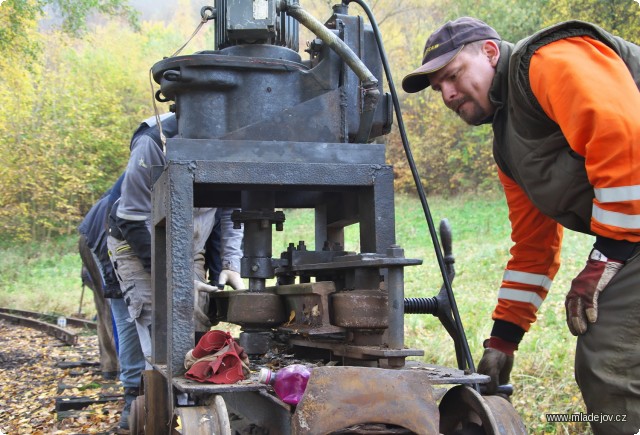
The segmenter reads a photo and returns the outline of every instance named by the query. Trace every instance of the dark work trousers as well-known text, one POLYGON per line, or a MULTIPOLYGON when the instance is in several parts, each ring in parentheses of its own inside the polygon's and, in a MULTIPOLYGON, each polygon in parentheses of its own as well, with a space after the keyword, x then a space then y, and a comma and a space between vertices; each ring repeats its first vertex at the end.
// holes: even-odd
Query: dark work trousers
POLYGON ((640 254, 636 254, 618 273, 600 295, 598 306, 598 318, 595 324, 589 324, 587 333, 578 338, 576 350, 575 369, 576 380, 581 390, 590 418, 598 418, 599 422, 591 422, 595 435, 636 434, 640 429, 640 254))
POLYGON ((103 293, 102 278, 96 260, 89 247, 85 236, 80 234, 79 245, 79 252, 82 261, 83 269, 86 273, 82 273, 83 283, 89 287, 92 291, 97 314, 97 327, 101 370, 104 374, 108 374, 115 377, 115 375, 119 369, 118 358, 115 343, 111 310, 109 303, 104 297, 103 293))

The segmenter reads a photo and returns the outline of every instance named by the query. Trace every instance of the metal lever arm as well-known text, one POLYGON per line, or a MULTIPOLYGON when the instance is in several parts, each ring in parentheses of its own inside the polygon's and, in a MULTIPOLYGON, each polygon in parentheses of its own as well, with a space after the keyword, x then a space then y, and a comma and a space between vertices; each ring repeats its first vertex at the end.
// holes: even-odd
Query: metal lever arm
MULTIPOLYGON (((457 362, 460 369, 464 370, 467 366, 467 357, 460 332, 460 328, 454 318, 448 293, 445 284, 440 289, 437 296, 429 298, 406 298, 404 302, 405 310, 405 314, 431 314, 437 317, 453 340, 455 348, 457 362)), ((452 232, 448 220, 444 219, 440 223, 439 231, 443 254, 443 257, 449 283, 453 282, 455 275, 455 269, 454 267, 455 259, 452 252, 452 232)))

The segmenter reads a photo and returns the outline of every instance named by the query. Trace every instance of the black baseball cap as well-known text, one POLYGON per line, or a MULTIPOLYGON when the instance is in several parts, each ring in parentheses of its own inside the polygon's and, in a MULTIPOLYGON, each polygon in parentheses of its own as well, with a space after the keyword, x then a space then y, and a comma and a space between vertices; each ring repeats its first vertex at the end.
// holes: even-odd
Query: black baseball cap
POLYGON ((414 93, 426 88, 431 85, 426 75, 442 68, 452 61, 460 52, 465 45, 472 42, 489 39, 501 40, 501 38, 495 30, 482 21, 471 17, 463 17, 448 22, 435 31, 427 40, 424 48, 422 65, 403 79, 402 86, 405 92, 414 93))

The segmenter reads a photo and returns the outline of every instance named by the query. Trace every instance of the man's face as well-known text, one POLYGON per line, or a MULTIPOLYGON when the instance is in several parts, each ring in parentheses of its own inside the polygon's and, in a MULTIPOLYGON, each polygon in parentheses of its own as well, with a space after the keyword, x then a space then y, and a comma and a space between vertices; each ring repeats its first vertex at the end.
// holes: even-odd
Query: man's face
POLYGON ((497 45, 491 41, 486 41, 481 49, 470 47, 463 49, 451 62, 441 69, 428 75, 431 86, 434 90, 441 93, 444 102, 447 107, 455 112, 467 123, 471 125, 479 125, 494 113, 494 108, 489 99, 489 90, 495 74, 495 66, 499 57, 499 51, 497 45))

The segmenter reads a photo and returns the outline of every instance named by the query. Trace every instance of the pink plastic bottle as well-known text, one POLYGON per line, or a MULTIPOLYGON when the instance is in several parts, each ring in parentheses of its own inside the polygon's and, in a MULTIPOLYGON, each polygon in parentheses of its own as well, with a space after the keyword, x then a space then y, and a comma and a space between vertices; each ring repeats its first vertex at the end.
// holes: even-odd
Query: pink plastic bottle
POLYGON ((258 382, 269 385, 272 385, 275 392, 280 399, 284 402, 291 405, 297 405, 301 399, 307 385, 310 374, 310 369, 303 365, 299 364, 292 364, 280 370, 276 373, 269 369, 265 368, 261 368, 258 380, 258 382))

